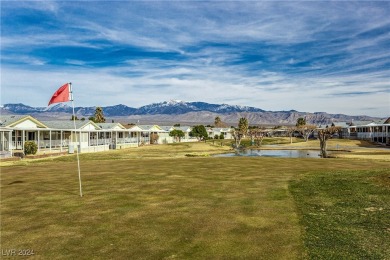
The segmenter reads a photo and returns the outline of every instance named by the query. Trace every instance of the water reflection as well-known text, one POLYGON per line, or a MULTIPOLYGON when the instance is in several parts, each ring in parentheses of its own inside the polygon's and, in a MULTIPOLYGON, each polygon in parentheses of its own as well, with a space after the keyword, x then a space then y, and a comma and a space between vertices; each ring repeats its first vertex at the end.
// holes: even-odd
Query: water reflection
POLYGON ((319 151, 313 150, 265 150, 250 149, 246 150, 242 150, 232 153, 223 154, 215 155, 215 157, 234 157, 238 156, 253 157, 275 157, 296 158, 320 158, 319 153, 319 151))

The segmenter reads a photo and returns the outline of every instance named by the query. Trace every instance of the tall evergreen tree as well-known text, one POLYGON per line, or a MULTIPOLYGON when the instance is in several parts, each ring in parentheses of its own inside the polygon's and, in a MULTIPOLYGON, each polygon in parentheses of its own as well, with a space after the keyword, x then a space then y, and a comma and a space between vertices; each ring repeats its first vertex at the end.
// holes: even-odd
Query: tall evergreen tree
POLYGON ((101 107, 97 107, 95 111, 94 118, 94 122, 97 123, 104 123, 106 120, 104 116, 103 109, 101 107))
POLYGON ((298 127, 304 125, 306 125, 306 119, 304 118, 298 118, 297 121, 296 126, 298 127))

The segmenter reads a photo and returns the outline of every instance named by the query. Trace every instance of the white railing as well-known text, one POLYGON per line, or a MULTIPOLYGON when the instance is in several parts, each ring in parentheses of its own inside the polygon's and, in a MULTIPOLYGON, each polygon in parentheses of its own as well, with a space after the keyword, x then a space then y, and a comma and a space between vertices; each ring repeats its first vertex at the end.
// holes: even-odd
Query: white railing
POLYGON ((23 142, 21 141, 12 141, 11 144, 12 149, 15 150, 19 150, 23 149, 23 142))
POLYGON ((141 137, 139 141, 139 144, 142 145, 150 144, 150 138, 148 137, 141 137))
POLYGON ((138 139, 134 137, 135 138, 118 138, 116 139, 116 143, 121 144, 133 143, 137 143, 138 141, 138 139))
POLYGON ((389 133, 381 132, 369 132, 361 133, 363 132, 358 132, 357 134, 357 138, 360 139, 368 139, 379 138, 383 138, 390 137, 390 135, 389 133))
MULTIPOLYGON (((68 147, 69 143, 69 140, 40 140, 39 143, 39 147, 40 149, 51 148, 68 147)), ((33 142, 37 143, 37 141, 35 141, 33 142)))
POLYGON ((113 144, 112 143, 112 139, 110 138, 106 139, 90 139, 89 141, 89 145, 92 146, 107 145, 113 144))
MULTIPOLYGON (((68 147, 69 143, 69 140, 40 140, 39 142, 35 140, 28 140, 37 144, 38 148, 41 149, 59 148, 62 147, 68 147)), ((12 141, 11 144, 11 148, 14 150, 22 150, 23 148, 23 141, 12 141)), ((5 146, 3 147, 8 147, 8 143, 3 145, 5 146)))

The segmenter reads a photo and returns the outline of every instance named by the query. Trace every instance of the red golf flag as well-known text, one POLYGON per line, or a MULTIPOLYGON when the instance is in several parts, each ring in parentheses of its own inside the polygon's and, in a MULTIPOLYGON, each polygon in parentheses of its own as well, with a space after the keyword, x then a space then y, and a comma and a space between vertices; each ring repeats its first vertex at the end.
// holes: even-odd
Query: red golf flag
POLYGON ((53 95, 48 104, 48 106, 54 103, 65 102, 66 102, 70 101, 69 96, 69 83, 66 83, 57 90, 53 95))

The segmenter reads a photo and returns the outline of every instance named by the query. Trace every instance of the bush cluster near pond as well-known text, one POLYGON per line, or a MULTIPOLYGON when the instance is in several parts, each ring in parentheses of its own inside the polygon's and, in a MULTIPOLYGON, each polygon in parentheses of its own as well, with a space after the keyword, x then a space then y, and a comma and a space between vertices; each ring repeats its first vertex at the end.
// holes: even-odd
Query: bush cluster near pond
POLYGON ((81 167, 84 197, 80 198, 78 192, 77 164, 74 155, 38 160, 25 160, 1 167, 1 240, 3 249, 21 248, 33 249, 36 257, 44 259, 162 259, 166 258, 189 259, 221 259, 232 258, 255 259, 300 259, 308 257, 326 259, 330 252, 343 250, 343 256, 371 258, 380 258, 388 254, 389 234, 389 223, 382 214, 389 214, 390 188, 387 177, 389 170, 388 162, 344 159, 311 159, 255 158, 244 157, 236 158, 190 157, 185 156, 226 152, 230 147, 202 143, 153 146, 124 150, 81 155, 81 167), (329 236, 343 240, 341 246, 331 242, 329 236), (363 214, 358 218, 350 218, 354 213, 363 214))

